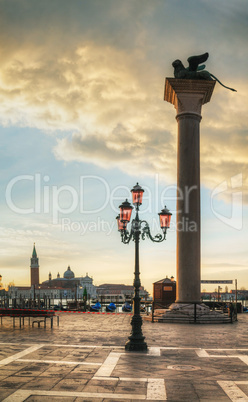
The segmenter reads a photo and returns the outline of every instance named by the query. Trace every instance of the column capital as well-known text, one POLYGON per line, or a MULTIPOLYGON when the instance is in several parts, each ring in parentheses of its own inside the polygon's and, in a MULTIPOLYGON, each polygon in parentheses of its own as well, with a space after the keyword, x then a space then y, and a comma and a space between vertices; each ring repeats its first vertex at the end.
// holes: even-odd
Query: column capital
POLYGON ((192 115, 201 116, 201 109, 202 105, 210 101, 214 88, 216 81, 200 80, 177 79, 173 78, 166 78, 165 87, 164 100, 173 104, 176 109, 178 118, 181 115, 190 114, 192 115))

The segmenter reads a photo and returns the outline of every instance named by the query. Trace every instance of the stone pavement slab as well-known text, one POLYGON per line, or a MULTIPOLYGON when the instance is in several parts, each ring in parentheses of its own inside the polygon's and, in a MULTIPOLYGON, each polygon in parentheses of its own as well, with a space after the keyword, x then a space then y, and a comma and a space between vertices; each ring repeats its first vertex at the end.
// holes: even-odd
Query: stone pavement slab
POLYGON ((124 346, 130 332, 130 315, 120 314, 99 315, 62 313, 60 317, 60 325, 53 328, 12 327, 11 322, 5 321, 0 329, 0 401, 12 402, 31 401, 71 401, 75 402, 86 401, 164 401, 248 401, 248 315, 239 315, 239 321, 233 324, 203 325, 152 323, 147 321, 143 322, 143 332, 149 347, 148 352, 126 352, 124 346))

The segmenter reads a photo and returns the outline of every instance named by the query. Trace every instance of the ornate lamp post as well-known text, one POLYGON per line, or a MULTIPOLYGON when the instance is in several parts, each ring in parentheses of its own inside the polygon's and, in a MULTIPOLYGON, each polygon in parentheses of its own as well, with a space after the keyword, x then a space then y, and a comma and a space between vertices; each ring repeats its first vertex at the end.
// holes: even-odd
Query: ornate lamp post
POLYGON ((134 300, 134 313, 131 322, 132 329, 129 338, 125 346, 125 349, 130 351, 132 350, 136 351, 147 350, 147 345, 144 340, 145 338, 142 333, 142 318, 140 314, 140 297, 139 292, 141 284, 140 280, 139 263, 139 248, 140 236, 144 241, 146 236, 147 237, 154 242, 163 242, 166 238, 166 232, 170 225, 171 215, 172 215, 166 207, 158 214, 160 218, 160 225, 164 235, 158 234, 154 237, 151 235, 148 223, 144 220, 140 220, 138 213, 140 204, 141 206, 144 191, 137 183, 131 191, 132 193, 133 203, 135 207, 136 215, 131 224, 130 234, 127 229, 127 224, 130 222, 133 206, 126 200, 119 206, 120 210, 120 215, 117 216, 118 229, 121 235, 121 241, 127 245, 132 239, 135 243, 135 261, 134 284, 134 289, 135 293, 134 300))

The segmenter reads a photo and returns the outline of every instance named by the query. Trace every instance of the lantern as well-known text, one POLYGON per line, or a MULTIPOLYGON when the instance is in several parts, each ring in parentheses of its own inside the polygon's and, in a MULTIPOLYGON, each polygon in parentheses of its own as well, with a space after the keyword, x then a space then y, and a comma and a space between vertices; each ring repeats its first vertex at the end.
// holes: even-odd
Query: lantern
POLYGON ((131 217, 132 210, 133 208, 130 203, 129 203, 126 198, 126 201, 125 201, 119 206, 120 210, 120 221, 123 223, 128 223, 130 221, 131 217))
POLYGON ((166 207, 159 213, 158 214, 160 218, 160 225, 162 230, 165 231, 170 227, 170 223, 172 214, 166 207))
POLYGON ((126 223, 122 222, 121 223, 120 216, 119 214, 116 218, 117 219, 118 231, 120 232, 125 230, 126 228, 126 223))
POLYGON ((133 187, 134 188, 130 191, 132 192, 133 204, 138 206, 142 204, 142 200, 144 191, 141 186, 140 187, 138 183, 133 187))

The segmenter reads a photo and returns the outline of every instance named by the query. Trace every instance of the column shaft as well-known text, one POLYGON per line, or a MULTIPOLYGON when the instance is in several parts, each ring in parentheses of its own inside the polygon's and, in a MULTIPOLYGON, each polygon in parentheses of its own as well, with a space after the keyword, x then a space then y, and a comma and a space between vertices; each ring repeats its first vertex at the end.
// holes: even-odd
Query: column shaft
POLYGON ((200 164, 199 149, 200 145, 199 130, 199 126, 201 118, 199 115, 190 113, 182 113, 177 116, 178 126, 178 148, 177 171, 177 186, 178 190, 177 211, 177 302, 200 302, 200 164))
POLYGON ((200 126, 202 105, 210 101, 213 90, 215 85, 215 81, 199 80, 191 80, 167 78, 165 85, 165 100, 173 104, 177 111, 178 133, 177 177, 178 200, 177 207, 177 303, 187 303, 200 302, 200 286, 201 282, 200 263, 201 258, 200 241, 200 126))

